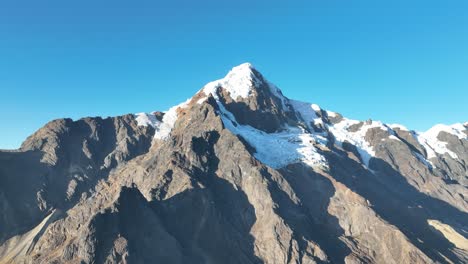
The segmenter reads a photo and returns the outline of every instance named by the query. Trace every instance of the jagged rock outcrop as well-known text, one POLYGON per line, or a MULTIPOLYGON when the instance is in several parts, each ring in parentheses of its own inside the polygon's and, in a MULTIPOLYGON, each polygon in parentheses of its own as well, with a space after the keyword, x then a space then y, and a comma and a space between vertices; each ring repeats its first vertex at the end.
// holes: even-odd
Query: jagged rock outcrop
POLYGON ((76 121, 66 119, 53 121, 27 139, 19 151, 0 152, 0 263, 447 263, 468 263, 467 238, 467 124, 440 127, 425 133, 410 131, 401 126, 389 125, 370 120, 363 122, 348 119, 339 114, 322 109, 318 106, 288 99, 248 63, 235 68, 223 79, 208 84, 192 98, 164 113, 158 112, 104 119, 87 118, 76 121))
POLYGON ((53 209, 67 210, 75 205, 78 200, 86 198, 99 180, 106 179, 110 171, 125 162, 148 151, 155 130, 150 127, 139 127, 132 114, 119 117, 103 119, 99 117, 95 118, 86 118, 75 121, 68 119, 55 120, 50 122, 27 139, 18 151, 6 152, 0 152, 0 209, 3 216, 0 220, 0 242, 26 231, 38 224, 53 209))

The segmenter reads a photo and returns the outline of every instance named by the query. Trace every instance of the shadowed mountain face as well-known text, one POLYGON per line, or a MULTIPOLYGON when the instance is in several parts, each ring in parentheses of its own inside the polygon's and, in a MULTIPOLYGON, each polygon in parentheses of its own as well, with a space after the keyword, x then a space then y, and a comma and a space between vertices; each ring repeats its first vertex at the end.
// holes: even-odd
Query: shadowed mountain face
POLYGON ((143 113, 112 118, 86 118, 75 121, 64 119, 52 121, 28 138, 18 151, 0 151, 0 263, 468 263, 468 172, 468 123, 449 126, 439 125, 424 133, 415 132, 398 125, 389 125, 374 121, 360 122, 310 104, 288 99, 248 63, 232 69, 225 78, 209 83, 189 100, 165 112, 143 113))

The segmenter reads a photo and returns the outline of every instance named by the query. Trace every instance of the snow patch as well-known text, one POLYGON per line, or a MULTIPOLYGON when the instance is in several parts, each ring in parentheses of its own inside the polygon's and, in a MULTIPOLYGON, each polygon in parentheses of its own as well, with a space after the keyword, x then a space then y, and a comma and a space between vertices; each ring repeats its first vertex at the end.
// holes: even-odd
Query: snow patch
POLYGON ((327 161, 317 150, 314 145, 316 143, 326 144, 326 138, 316 135, 307 133, 304 129, 293 127, 289 127, 284 131, 276 133, 267 133, 247 125, 242 125, 236 122, 235 116, 231 113, 218 101, 221 117, 225 127, 235 134, 241 136, 252 146, 256 149, 254 156, 263 163, 275 169, 278 169, 292 163, 301 162, 313 167, 317 166, 328 167, 327 161))
POLYGON ((467 136, 464 132, 466 129, 463 124, 459 123, 458 123, 448 126, 449 125, 438 124, 431 128, 427 131, 423 133, 423 136, 427 138, 437 138, 438 134, 443 131, 456 136, 460 139, 465 139, 468 137, 467 136))
POLYGON ((377 121, 373 121, 369 124, 364 123, 362 127, 356 132, 352 132, 348 130, 349 127, 360 122, 356 120, 352 120, 344 118, 342 121, 336 124, 328 126, 329 131, 333 134, 338 145, 342 147, 343 142, 347 142, 353 144, 357 149, 365 166, 368 168, 370 159, 375 156, 375 152, 373 148, 365 139, 366 134, 369 129, 377 127, 388 132, 388 128, 382 123, 377 121))
POLYGON ((197 104, 201 104, 207 100, 209 98, 207 97, 204 97, 200 98, 198 101, 197 99, 197 104))
MULTIPOLYGON (((321 107, 315 104, 311 104, 290 99, 289 102, 293 106, 294 110, 298 112, 311 131, 314 131, 310 124, 321 124, 329 130, 334 136, 337 144, 342 147, 343 142, 347 142, 354 145, 357 149, 363 163, 368 169, 370 159, 375 156, 375 152, 373 148, 365 139, 366 134, 369 129, 377 127, 390 133, 389 139, 396 140, 400 140, 390 128, 381 122, 375 121, 368 123, 364 123, 360 129, 355 132, 352 132, 348 130, 350 126, 360 123, 360 121, 343 118, 339 123, 334 124, 325 124, 322 119, 316 113, 322 111, 321 107)), ((313 135, 316 137, 326 137, 328 132, 319 133, 315 132, 313 135)), ((327 111, 328 116, 336 116, 336 112, 327 111)))
POLYGON ((236 100, 239 97, 243 98, 247 98, 251 94, 253 87, 260 84, 261 81, 257 78, 253 72, 253 66, 249 63, 245 63, 235 67, 222 79, 208 83, 203 89, 203 90, 206 95, 215 93, 218 87, 222 87, 228 91, 232 99, 236 100))
POLYGON ((404 126, 400 124, 388 124, 389 127, 393 129, 397 129, 397 128, 404 131, 409 131, 409 129, 404 126))
POLYGON ((155 127, 156 131, 154 137, 154 138, 161 139, 166 139, 169 135, 173 128, 178 116, 177 110, 180 108, 186 108, 189 103, 191 100, 191 98, 178 105, 172 107, 164 113, 164 115, 161 122, 155 127))
MULTIPOLYGON (((351 126, 360 122, 344 118, 336 124, 328 124, 320 116, 321 109, 319 105, 306 103, 294 100, 290 100, 283 96, 279 88, 255 74, 253 66, 247 62, 234 68, 222 79, 207 84, 198 92, 206 95, 197 100, 198 105, 205 102, 210 94, 214 97, 219 106, 222 120, 225 126, 235 134, 242 136, 246 141, 256 149, 255 157, 262 162, 273 168, 280 168, 292 163, 301 161, 311 166, 328 166, 326 160, 317 150, 318 145, 326 145, 328 132, 333 134, 338 145, 348 142, 356 147, 364 164, 368 167, 370 159, 376 155, 373 148, 365 139, 365 135, 370 128, 378 127, 391 133, 388 139, 399 140, 392 129, 398 128, 402 130, 409 131, 406 127, 398 124, 391 124, 387 126, 379 122, 364 123, 358 131, 352 132, 347 129, 351 126), (226 90, 234 100, 251 96, 255 88, 266 84, 273 95, 281 100, 283 109, 295 110, 305 123, 306 127, 288 127, 283 131, 276 133, 266 133, 247 125, 241 125, 237 123, 235 117, 223 107, 217 91, 222 88, 226 90), (313 125, 321 125, 325 128, 324 132, 315 131, 313 125)), ((468 123, 463 124, 459 123, 450 126, 442 125, 437 125, 423 133, 411 132, 426 150, 428 156, 426 160, 420 154, 417 158, 431 166, 433 165, 428 159, 435 157, 439 154, 447 153, 454 158, 458 156, 447 148, 447 143, 436 139, 441 130, 454 135, 461 139, 467 139, 466 131, 468 123)), ((178 117, 177 113, 179 108, 186 108, 191 99, 171 108, 165 112, 162 121, 157 121, 155 114, 138 113, 135 118, 139 126, 151 126, 155 128, 155 139, 166 139, 170 134, 178 117)), ((326 111, 327 115, 331 117, 339 116, 336 112, 326 111)))
POLYGON ((314 109, 314 105, 307 103, 290 99, 289 102, 292 106, 295 111, 299 113, 302 119, 306 124, 310 131, 314 131, 312 125, 311 127, 311 123, 318 123, 322 122, 321 118, 318 117, 315 110, 314 109))
POLYGON ((138 126, 146 126, 157 127, 160 122, 161 121, 158 121, 155 115, 151 113, 137 113, 136 116, 135 120, 137 121, 138 126))
POLYGON ((289 101, 288 99, 284 97, 281 91, 277 86, 272 83, 268 81, 267 80, 267 84, 272 94, 280 100, 282 104, 282 108, 285 110, 287 110, 287 104, 289 101))
POLYGON ((314 111, 319 112, 321 112, 321 108, 316 104, 312 104, 311 107, 314 111))
POLYGON ((452 157, 452 158, 457 159, 458 157, 455 153, 447 148, 447 142, 442 141, 437 138, 438 134, 443 131, 456 136, 460 139, 467 139, 467 136, 464 132, 466 129, 463 124, 457 123, 449 126, 441 124, 436 125, 427 131, 422 133, 420 132, 415 133, 415 137, 419 142, 425 149, 427 153, 428 158, 436 158, 438 154, 442 155, 446 153, 452 157))
MULTIPOLYGON (((217 97, 216 91, 220 88, 222 88, 229 92, 230 97, 237 102, 237 98, 246 98, 252 95, 253 89, 262 85, 262 81, 257 77, 253 71, 254 67, 249 63, 245 63, 235 67, 223 78, 209 83, 204 86, 201 90, 207 97, 211 93, 216 99, 217 97)), ((266 80, 263 80, 266 82, 263 84, 267 85, 273 95, 281 101, 283 109, 287 109, 287 105, 288 99, 283 96, 280 89, 278 87, 266 80)), ((206 97, 198 100, 198 103, 203 103, 206 97)))
POLYGON ((144 113, 140 113, 136 114, 136 120, 139 126, 147 126, 149 125, 155 128, 155 133, 154 138, 161 139, 166 139, 169 135, 172 130, 177 119, 177 110, 180 108, 186 108, 188 104, 191 100, 191 98, 186 101, 178 105, 172 107, 168 110, 164 112, 164 117, 163 115, 162 121, 158 121, 154 115, 155 114, 144 113))

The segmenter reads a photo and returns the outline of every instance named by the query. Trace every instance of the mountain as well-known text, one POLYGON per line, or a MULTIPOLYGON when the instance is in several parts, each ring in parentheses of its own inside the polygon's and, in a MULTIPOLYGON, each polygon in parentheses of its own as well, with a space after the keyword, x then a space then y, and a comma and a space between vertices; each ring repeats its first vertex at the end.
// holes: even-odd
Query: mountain
POLYGON ((17 151, 0 151, 0 263, 468 263, 468 172, 468 124, 438 125, 421 134, 399 125, 391 125, 376 121, 349 120, 338 113, 325 110, 316 105, 289 99, 249 63, 236 66, 222 79, 209 83, 188 100, 166 111, 106 118, 61 119, 50 122, 27 139, 17 151))

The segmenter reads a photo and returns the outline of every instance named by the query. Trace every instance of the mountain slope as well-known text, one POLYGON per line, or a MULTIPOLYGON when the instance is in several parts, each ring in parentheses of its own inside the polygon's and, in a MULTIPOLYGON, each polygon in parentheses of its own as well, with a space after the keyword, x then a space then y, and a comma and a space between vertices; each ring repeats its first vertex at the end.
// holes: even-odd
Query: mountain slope
POLYGON ((143 113, 109 119, 89 118, 76 121, 58 120, 50 123, 30 137, 17 152, 0 152, 0 189, 2 221, 0 225, 0 262, 51 263, 344 263, 468 263, 467 239, 467 194, 468 128, 466 123, 449 126, 437 126, 425 133, 418 133, 397 125, 389 125, 370 120, 363 122, 347 119, 337 113, 323 110, 319 106, 288 99, 250 64, 242 64, 232 69, 225 78, 209 83, 187 101, 165 112, 143 113), (54 218, 48 218, 53 210, 54 218))

